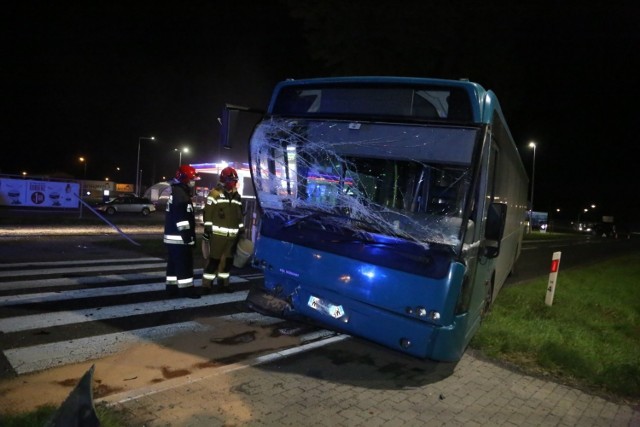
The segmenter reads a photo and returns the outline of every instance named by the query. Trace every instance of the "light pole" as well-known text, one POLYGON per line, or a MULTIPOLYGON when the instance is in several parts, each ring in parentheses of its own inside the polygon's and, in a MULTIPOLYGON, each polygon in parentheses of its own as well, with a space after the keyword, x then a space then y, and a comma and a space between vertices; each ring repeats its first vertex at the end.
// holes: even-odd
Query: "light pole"
POLYGON ((149 137, 139 137, 138 139, 137 154, 136 177, 135 188, 136 192, 136 196, 139 196, 140 190, 140 151, 141 141, 144 140, 155 140, 155 137, 151 136, 149 137))
POLYGON ((79 157, 79 161, 84 164, 84 176, 83 181, 81 181, 80 189, 79 202, 80 206, 79 207, 79 217, 81 220, 83 213, 83 202, 82 198, 84 197, 84 186, 86 178, 87 163, 88 163, 87 159, 84 157, 79 157))
POLYGON ((82 163, 83 163, 84 168, 84 172, 83 179, 86 179, 87 163, 87 159, 84 157, 79 157, 79 161, 82 163))
POLYGON ((182 163, 181 158, 182 160, 182 152, 187 153, 189 152, 189 148, 187 147, 185 147, 181 149, 176 148, 173 150, 179 153, 179 160, 178 167, 180 167, 182 163))
POLYGON ((530 215, 529 219, 530 223, 530 232, 532 228, 532 224, 533 216, 532 218, 533 209, 534 193, 535 171, 536 144, 535 142, 530 142, 528 146, 533 149, 532 175, 531 186, 531 192, 530 211, 530 215))

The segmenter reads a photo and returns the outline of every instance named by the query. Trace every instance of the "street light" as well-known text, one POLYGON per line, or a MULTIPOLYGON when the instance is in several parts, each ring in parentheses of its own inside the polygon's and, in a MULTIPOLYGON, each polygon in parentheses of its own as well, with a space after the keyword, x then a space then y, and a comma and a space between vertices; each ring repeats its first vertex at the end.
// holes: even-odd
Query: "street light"
POLYGON ((187 147, 185 147, 181 149, 176 148, 173 150, 179 153, 179 160, 178 167, 180 167, 182 163, 182 152, 187 153, 189 152, 189 148, 187 147))
POLYGON ((534 193, 535 171, 535 167, 536 147, 536 143, 534 142, 530 142, 528 146, 533 149, 533 159, 532 170, 531 191, 530 213, 530 219, 529 217, 530 225, 530 229, 531 231, 532 221, 533 204, 534 198, 534 193))
POLYGON ((151 137, 138 137, 137 156, 136 177, 136 183, 135 181, 136 191, 136 195, 139 196, 140 194, 140 151, 141 141, 144 140, 155 140, 155 137, 151 136, 151 137))

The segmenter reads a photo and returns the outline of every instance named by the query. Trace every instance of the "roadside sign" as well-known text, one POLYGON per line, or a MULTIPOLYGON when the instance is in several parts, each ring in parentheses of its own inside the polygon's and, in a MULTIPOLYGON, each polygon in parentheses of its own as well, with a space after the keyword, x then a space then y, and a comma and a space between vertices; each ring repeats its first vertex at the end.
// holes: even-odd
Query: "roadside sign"
POLYGON ((554 252, 552 258, 549 278, 545 300, 545 304, 548 306, 551 306, 553 302, 555 291, 557 278, 560 262, 561 252, 554 252))

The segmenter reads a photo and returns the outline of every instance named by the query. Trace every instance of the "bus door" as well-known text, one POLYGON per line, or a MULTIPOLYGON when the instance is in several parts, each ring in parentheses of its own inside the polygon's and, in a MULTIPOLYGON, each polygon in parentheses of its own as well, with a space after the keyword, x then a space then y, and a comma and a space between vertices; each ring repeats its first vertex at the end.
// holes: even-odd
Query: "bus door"
POLYGON ((471 337, 477 329, 482 318, 485 314, 492 297, 493 289, 493 278, 494 262, 491 257, 486 256, 484 245, 484 236, 489 207, 494 199, 494 192, 498 149, 496 145, 492 142, 489 153, 483 155, 480 178, 476 194, 477 209, 475 209, 473 221, 475 225, 473 230, 465 240, 471 249, 467 253, 467 264, 469 268, 466 290, 467 295, 463 295, 463 301, 467 299, 462 308, 468 308, 469 326, 467 333, 467 338, 471 337))

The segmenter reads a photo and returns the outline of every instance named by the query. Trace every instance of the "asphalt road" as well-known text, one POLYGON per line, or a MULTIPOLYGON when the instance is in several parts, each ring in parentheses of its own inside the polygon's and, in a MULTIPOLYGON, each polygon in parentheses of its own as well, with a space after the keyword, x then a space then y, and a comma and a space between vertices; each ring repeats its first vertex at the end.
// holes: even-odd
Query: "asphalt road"
POLYGON ((597 261, 631 252, 640 250, 640 237, 634 236, 629 239, 615 239, 595 237, 576 234, 576 235, 550 240, 525 240, 520 258, 516 264, 514 273, 507 279, 506 286, 513 285, 539 277, 549 275, 553 252, 561 252, 560 273, 568 269, 590 264, 597 261))

